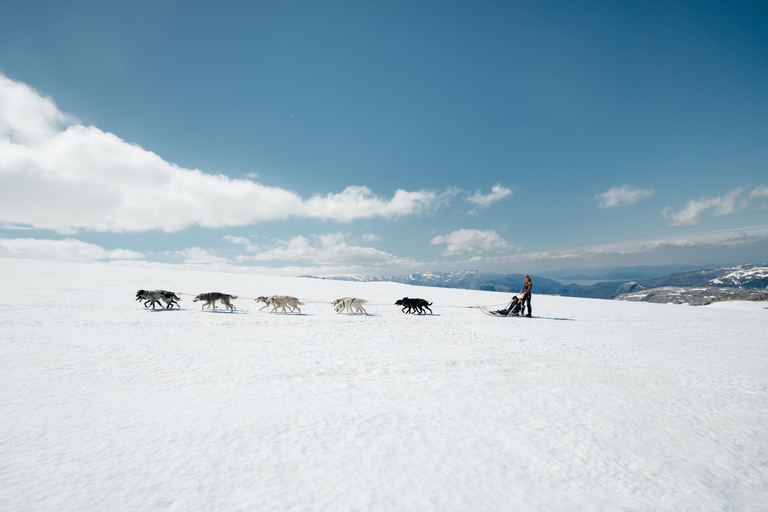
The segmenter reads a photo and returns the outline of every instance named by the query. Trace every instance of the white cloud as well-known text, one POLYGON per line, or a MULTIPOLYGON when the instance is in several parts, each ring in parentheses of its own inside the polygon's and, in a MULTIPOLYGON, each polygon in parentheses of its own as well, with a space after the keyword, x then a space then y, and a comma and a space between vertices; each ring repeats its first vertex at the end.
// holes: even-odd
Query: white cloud
POLYGON ((367 234, 363 234, 361 238, 363 242, 370 243, 370 242, 374 242, 382 240, 381 236, 371 233, 365 233, 367 234))
POLYGON ((645 188, 637 189, 628 184, 619 187, 615 187, 595 196, 594 199, 600 201, 597 208, 604 208, 629 205, 634 203, 653 194, 653 190, 645 188))
POLYGON ((303 215, 307 217, 347 222, 357 219, 376 217, 395 218, 411 214, 417 214, 434 205, 438 196, 435 192, 422 190, 423 191, 410 192, 400 189, 396 191, 392 199, 388 200, 383 200, 376 196, 371 190, 364 186, 349 186, 343 192, 324 196, 316 195, 301 204, 303 215))
POLYGON ((724 240, 724 242, 739 242, 743 241, 754 240, 759 237, 752 236, 747 233, 742 231, 743 232, 738 232, 734 233, 724 240))
POLYGON ((17 238, 15 239, 0 239, 0 257, 80 262, 90 262, 106 260, 122 260, 144 258, 143 254, 134 251, 122 249, 107 250, 99 246, 74 239, 54 240, 46 240, 27 238, 17 238))
POLYGON ((75 119, 59 111, 52 99, 44 96, 34 89, 22 83, 12 81, 0 73, 0 139, 22 145, 29 144, 55 136, 62 127, 74 123, 75 119))
POLYGON ((225 241, 238 245, 249 245, 252 243, 251 242, 248 238, 244 237, 239 237, 228 235, 222 238, 223 241, 225 241))
POLYGON ((762 184, 753 189, 749 194, 749 199, 756 199, 761 198, 768 197, 768 185, 762 184))
POLYGON ((466 201, 474 204, 480 207, 487 207, 494 203, 503 199, 513 194, 513 190, 502 186, 498 183, 492 187, 492 192, 484 196, 479 189, 473 195, 467 198, 466 201))
POLYGON ((0 74, 0 222, 68 233, 84 230, 119 232, 138 232, 150 230, 173 232, 195 225, 206 227, 240 226, 292 217, 314 218, 343 222, 375 217, 394 218, 416 214, 439 205, 442 196, 427 190, 413 191, 397 190, 392 198, 381 198, 365 186, 349 186, 341 192, 305 199, 290 191, 262 185, 247 179, 235 179, 183 168, 165 161, 156 154, 91 126, 83 126, 57 109, 53 101, 24 84, 15 82, 0 74))
POLYGON ((458 195, 467 193, 467 192, 454 186, 447 186, 444 192, 437 194, 434 203, 430 207, 434 209, 450 204, 453 199, 458 195))
POLYGON ((623 251, 616 251, 619 252, 638 252, 653 251, 665 248, 671 248, 675 249, 684 248, 701 247, 703 244, 699 242, 684 238, 679 239, 651 241, 645 244, 641 245, 636 249, 630 249, 623 251))
POLYGON ((225 258, 217 256, 211 252, 207 250, 195 247, 191 247, 180 251, 176 251, 175 255, 184 258, 184 263, 195 264, 229 263, 229 260, 225 258))
POLYGON ((490 251, 508 251, 513 249, 514 245, 510 244, 504 240, 493 230, 488 230, 482 231, 470 229, 463 229, 454 231, 447 235, 435 236, 430 243, 434 245, 443 244, 447 244, 446 249, 442 252, 443 256, 449 256, 466 252, 482 253, 490 251))
POLYGON ((302 236, 297 236, 287 241, 279 241, 276 247, 266 250, 262 250, 253 256, 239 258, 240 261, 252 260, 257 261, 296 261, 303 260, 310 261, 318 265, 387 264, 395 262, 399 259, 391 254, 369 247, 349 245, 346 240, 348 235, 344 233, 334 233, 323 235, 316 235, 313 242, 302 236))
POLYGON ((35 229, 27 226, 20 226, 3 223, 0 223, 0 230, 8 230, 27 231, 31 231, 35 229))
MULTIPOLYGON (((739 197, 746 187, 742 186, 731 190, 721 197, 716 197, 712 198, 706 197, 695 200, 690 200, 685 207, 675 213, 670 206, 666 208, 660 213, 670 226, 677 227, 684 227, 693 226, 699 224, 707 219, 711 216, 719 216, 733 214, 738 212, 747 207, 749 201, 745 200, 738 201, 739 197)), ((760 186, 753 191, 760 190, 760 186)))

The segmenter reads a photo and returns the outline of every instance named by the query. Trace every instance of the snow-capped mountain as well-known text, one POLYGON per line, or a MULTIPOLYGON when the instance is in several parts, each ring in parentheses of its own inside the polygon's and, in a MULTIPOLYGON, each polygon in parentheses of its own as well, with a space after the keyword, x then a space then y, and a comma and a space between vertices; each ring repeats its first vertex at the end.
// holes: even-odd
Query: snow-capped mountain
POLYGON ((741 265, 734 267, 726 267, 721 270, 730 271, 726 274, 710 280, 710 283, 717 286, 731 286, 743 288, 768 288, 768 266, 762 265, 741 265))
POLYGON ((670 303, 675 304, 706 305, 716 302, 737 300, 742 301, 768 301, 768 292, 749 289, 730 287, 682 287, 669 286, 660 288, 644 289, 637 288, 633 291, 616 296, 615 300, 638 302, 670 303))
POLYGON ((757 289, 768 288, 768 264, 745 264, 744 265, 702 268, 689 270, 657 276, 639 283, 646 288, 653 288, 665 286, 703 287, 709 286, 720 287, 731 287, 757 289))
POLYGON ((655 277, 640 283, 626 283, 617 289, 615 300, 667 303, 684 303, 699 305, 728 300, 768 300, 768 266, 764 265, 749 264, 725 267, 694 269, 655 277))

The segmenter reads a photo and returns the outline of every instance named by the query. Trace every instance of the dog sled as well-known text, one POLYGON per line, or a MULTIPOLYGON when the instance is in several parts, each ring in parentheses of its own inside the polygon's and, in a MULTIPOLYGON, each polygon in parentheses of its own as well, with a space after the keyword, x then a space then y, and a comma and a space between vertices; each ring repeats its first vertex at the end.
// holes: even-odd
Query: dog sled
POLYGON ((522 316, 519 313, 510 315, 498 313, 497 312, 488 310, 486 307, 482 306, 477 306, 476 308, 486 315, 494 317, 500 317, 505 318, 518 317, 522 316))

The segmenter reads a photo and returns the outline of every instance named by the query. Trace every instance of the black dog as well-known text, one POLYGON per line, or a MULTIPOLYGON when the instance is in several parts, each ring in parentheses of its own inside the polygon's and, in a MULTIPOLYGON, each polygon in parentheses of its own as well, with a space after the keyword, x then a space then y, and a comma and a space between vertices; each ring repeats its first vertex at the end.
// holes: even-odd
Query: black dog
POLYGON ((403 299, 396 301, 395 305, 402 306, 402 312, 408 314, 413 314, 414 311, 418 314, 425 314, 425 309, 429 311, 430 314, 433 314, 432 310, 428 307, 434 303, 425 301, 425 299, 404 297, 403 299))
POLYGON ((138 290, 136 298, 137 301, 145 301, 144 305, 146 309, 151 302, 153 310, 156 303, 162 306, 160 302, 161 300, 166 303, 166 309, 171 309, 174 304, 180 308, 180 307, 177 301, 181 300, 175 293, 163 290, 138 290))
POLYGON ((401 306, 402 306, 402 312, 407 314, 411 314, 413 312, 412 305, 412 299, 405 297, 404 298, 396 301, 394 305, 401 306))

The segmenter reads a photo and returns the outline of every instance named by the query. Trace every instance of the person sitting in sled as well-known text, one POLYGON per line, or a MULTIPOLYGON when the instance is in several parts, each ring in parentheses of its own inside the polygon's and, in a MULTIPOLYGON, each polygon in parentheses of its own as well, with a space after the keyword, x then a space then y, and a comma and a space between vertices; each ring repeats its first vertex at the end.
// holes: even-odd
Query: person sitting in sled
POLYGON ((501 315, 510 316, 520 316, 522 304, 519 299, 518 296, 514 296, 509 304, 506 309, 502 310, 494 311, 493 313, 501 315))

